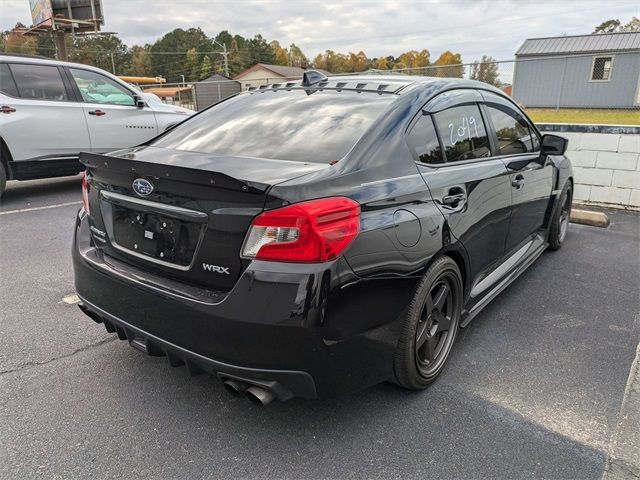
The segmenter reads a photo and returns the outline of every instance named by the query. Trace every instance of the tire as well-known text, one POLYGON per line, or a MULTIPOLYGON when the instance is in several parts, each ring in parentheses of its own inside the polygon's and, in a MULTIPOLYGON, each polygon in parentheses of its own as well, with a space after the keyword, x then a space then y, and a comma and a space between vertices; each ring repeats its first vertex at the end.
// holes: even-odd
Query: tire
POLYGON ((561 194, 559 201, 559 207, 555 212, 550 222, 548 244, 549 242, 549 249, 554 251, 560 249, 563 244, 567 234, 571 210, 572 198, 572 186, 570 182, 567 182, 561 194))
POLYGON ((409 390, 422 390, 432 383, 443 370, 452 348, 459 328, 463 297, 462 276, 456 263, 450 257, 444 256, 439 258, 431 265, 418 285, 403 324, 394 360, 394 369, 397 384, 409 390))
POLYGON ((11 159, 10 153, 3 140, 0 137, 0 197, 1 199, 6 189, 7 173, 8 173, 5 166, 11 159))
POLYGON ((5 169, 3 164, 0 161, 0 198, 2 198, 6 188, 6 184, 7 178, 5 169))

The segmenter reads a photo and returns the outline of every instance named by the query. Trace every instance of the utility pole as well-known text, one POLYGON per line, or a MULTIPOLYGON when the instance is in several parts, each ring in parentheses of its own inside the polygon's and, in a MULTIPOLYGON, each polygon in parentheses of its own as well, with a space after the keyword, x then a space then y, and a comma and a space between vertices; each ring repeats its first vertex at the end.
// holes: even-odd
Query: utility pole
POLYGON ((58 29, 54 31, 54 35, 55 43, 56 47, 57 59, 61 61, 68 61, 68 56, 65 39, 66 36, 64 31, 62 29, 58 29))
POLYGON ((224 59, 224 63, 225 77, 229 77, 228 56, 229 52, 227 50, 226 44, 221 43, 215 40, 213 40, 215 44, 216 44, 222 47, 223 51, 221 52, 215 52, 223 55, 224 59))
POLYGON ((182 86, 185 87, 186 85, 185 80, 185 76, 182 74, 180 74, 180 75, 182 79, 182 86))
POLYGON ((226 48, 226 44, 223 44, 223 52, 225 68, 225 76, 228 77, 229 77, 228 58, 228 53, 226 48))
POLYGON ((115 66, 114 57, 113 53, 110 53, 111 60, 112 66, 112 72, 115 76, 116 73, 115 70, 115 66))

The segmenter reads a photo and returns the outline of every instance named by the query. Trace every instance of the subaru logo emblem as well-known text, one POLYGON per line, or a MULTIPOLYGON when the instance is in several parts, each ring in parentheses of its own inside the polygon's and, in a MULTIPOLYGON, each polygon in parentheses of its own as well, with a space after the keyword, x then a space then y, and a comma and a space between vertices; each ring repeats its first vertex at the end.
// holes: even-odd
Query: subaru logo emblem
POLYGON ((144 197, 149 196, 153 192, 154 188, 153 184, 149 181, 143 178, 138 178, 133 181, 132 186, 135 193, 139 195, 144 197))

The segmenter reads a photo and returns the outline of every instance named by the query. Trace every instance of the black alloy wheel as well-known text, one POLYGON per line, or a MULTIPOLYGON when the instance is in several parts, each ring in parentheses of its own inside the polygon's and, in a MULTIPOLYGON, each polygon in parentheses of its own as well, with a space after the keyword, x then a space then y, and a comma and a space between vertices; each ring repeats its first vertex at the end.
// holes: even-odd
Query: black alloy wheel
POLYGON ((442 354, 450 349, 455 333, 451 331, 452 317, 455 310, 452 279, 444 274, 431 288, 426 298, 417 326, 415 338, 415 354, 416 364, 421 374, 427 378, 433 375, 440 365, 447 357, 442 354))
POLYGON ((397 383, 406 388, 415 390, 424 388, 434 381, 443 369, 453 346, 459 326, 462 307, 462 278, 457 264, 450 257, 441 257, 432 264, 417 287, 403 326, 394 363, 397 383))
POLYGON ((554 214, 551 220, 549 228, 549 250, 557 250, 561 247, 565 240, 567 235, 570 219, 572 203, 572 187, 570 182, 568 182, 563 189, 559 200, 560 206, 554 214))

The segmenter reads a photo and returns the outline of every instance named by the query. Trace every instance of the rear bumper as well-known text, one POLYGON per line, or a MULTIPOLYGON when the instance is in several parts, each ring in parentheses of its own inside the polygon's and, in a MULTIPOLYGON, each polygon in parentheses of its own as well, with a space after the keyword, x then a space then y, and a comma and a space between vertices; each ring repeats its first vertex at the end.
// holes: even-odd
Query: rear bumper
POLYGON ((303 265, 285 265, 268 262, 252 262, 230 292, 211 292, 155 276, 102 255, 91 243, 87 218, 82 213, 77 217, 73 250, 76 290, 83 303, 82 310, 130 343, 152 355, 166 355, 172 365, 185 365, 193 373, 208 372, 268 387, 282 400, 295 396, 306 398, 327 397, 360 389, 393 378, 393 360, 403 312, 414 290, 404 280, 360 281, 343 260, 325 264, 303 265), (322 313, 323 296, 328 297, 326 315, 322 313))
POLYGON ((108 332, 117 334, 120 339, 128 341, 130 345, 152 356, 166 356, 170 365, 174 367, 185 366, 191 375, 206 373, 216 375, 223 379, 231 378, 263 387, 274 393, 279 400, 284 401, 296 396, 309 399, 317 397, 314 379, 307 373, 299 371, 259 369, 237 366, 214 360, 183 348, 153 335, 134 326, 110 314, 81 297, 80 309, 97 323, 103 323, 108 332))

